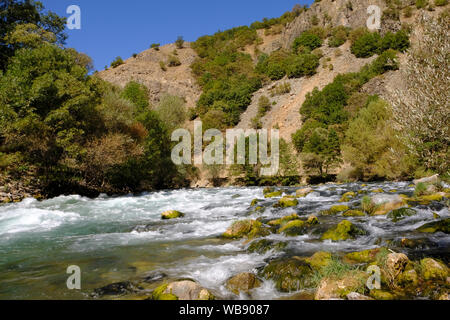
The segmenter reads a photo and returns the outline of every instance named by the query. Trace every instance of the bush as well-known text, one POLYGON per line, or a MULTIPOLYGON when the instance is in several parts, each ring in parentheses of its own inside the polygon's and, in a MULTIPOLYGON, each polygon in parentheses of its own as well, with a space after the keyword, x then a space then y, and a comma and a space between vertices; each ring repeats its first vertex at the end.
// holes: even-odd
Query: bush
POLYGON ((305 76, 309 76, 315 74, 317 69, 319 65, 319 57, 313 54, 303 54, 293 58, 292 58, 287 67, 287 74, 289 78, 297 78, 305 76))
POLYGON ((115 68, 123 64, 124 64, 124 62, 122 58, 121 57, 117 57, 111 64, 111 67, 114 68, 115 68))
POLYGON ((340 26, 333 29, 332 32, 331 36, 328 41, 328 45, 331 47, 339 47, 345 43, 347 41, 349 33, 349 29, 348 28, 343 26, 340 26))
POLYGON ((434 2, 436 6, 444 6, 448 4, 448 0, 435 0, 434 2))
POLYGON ((296 38, 293 43, 292 47, 294 52, 298 53, 300 48, 305 48, 310 51, 311 51, 322 46, 323 41, 322 40, 319 36, 313 33, 306 31, 299 36, 301 37, 296 38))
POLYGON ((398 51, 403 52, 407 50, 409 48, 410 44, 409 37, 406 31, 405 30, 401 30, 396 33, 388 32, 382 39, 380 45, 379 52, 383 52, 389 49, 397 50, 398 51))
POLYGON ((285 94, 290 93, 291 89, 291 84, 288 82, 285 82, 278 84, 276 87, 271 90, 271 95, 274 96, 284 95, 285 94))
POLYGON ((351 47, 351 51, 356 57, 361 58, 367 58, 372 56, 378 52, 379 50, 381 38, 377 32, 369 32, 367 31, 353 42, 351 47))
POLYGON ((151 44, 150 48, 155 49, 153 50, 159 51, 160 47, 160 44, 158 43, 154 43, 152 44, 151 44))
POLYGON ((264 117, 267 112, 271 109, 271 104, 269 98, 268 98, 265 96, 261 96, 258 102, 258 117, 264 117))
POLYGON ((428 4, 428 0, 416 0, 416 5, 417 9, 421 9, 426 7, 428 4))
POLYGON ((185 102, 182 98, 176 96, 165 94, 161 99, 159 103, 155 109, 160 119, 165 123, 169 130, 172 130, 183 124, 187 117, 187 113, 186 109, 185 102))
POLYGON ((179 36, 175 42, 175 44, 178 49, 182 49, 184 45, 184 41, 185 42, 182 36, 179 36))
POLYGON ((130 101, 141 111, 143 111, 149 107, 149 99, 148 88, 143 85, 133 81, 130 81, 125 87, 122 92, 121 97, 130 101))
POLYGON ((181 64, 181 62, 178 57, 174 56, 175 55, 170 55, 168 59, 168 65, 169 67, 173 67, 180 66, 181 64))
POLYGON ((161 70, 163 71, 167 71, 167 69, 166 64, 162 61, 159 62, 161 70))

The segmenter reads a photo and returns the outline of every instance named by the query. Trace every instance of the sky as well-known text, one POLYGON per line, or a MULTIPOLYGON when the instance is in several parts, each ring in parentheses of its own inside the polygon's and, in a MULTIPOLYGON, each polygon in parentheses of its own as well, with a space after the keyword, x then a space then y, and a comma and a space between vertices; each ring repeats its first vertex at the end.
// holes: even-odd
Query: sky
POLYGON ((211 0, 194 0, 188 1, 174 0, 170 1, 158 0, 129 0, 125 1, 113 0, 41 0, 45 8, 55 12, 61 16, 69 17, 66 11, 70 5, 78 5, 81 10, 81 30, 67 30, 68 37, 67 46, 89 55, 94 61, 95 69, 101 70, 118 56, 127 59, 135 53, 139 53, 149 48, 152 43, 158 43, 162 45, 174 42, 178 36, 183 36, 186 41, 194 41, 201 36, 243 25, 249 25, 253 22, 268 18, 279 17, 285 12, 291 10, 295 4, 310 5, 314 0, 227 0, 223 1, 211 0))

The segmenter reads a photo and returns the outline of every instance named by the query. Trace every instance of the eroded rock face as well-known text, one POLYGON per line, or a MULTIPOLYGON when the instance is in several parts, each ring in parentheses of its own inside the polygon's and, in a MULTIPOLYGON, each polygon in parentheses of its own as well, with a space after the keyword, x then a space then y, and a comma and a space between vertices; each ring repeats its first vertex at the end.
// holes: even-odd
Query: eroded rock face
POLYGON ((203 300, 213 300, 214 296, 206 289, 201 286, 195 282, 187 280, 182 281, 174 282, 163 285, 154 290, 152 298, 155 300, 188 300, 192 301, 203 300))
POLYGON ((250 273, 242 273, 233 277, 228 280, 226 285, 228 290, 229 290, 235 294, 238 295, 241 293, 249 294, 250 290, 251 290, 260 286, 261 282, 254 274, 250 273))

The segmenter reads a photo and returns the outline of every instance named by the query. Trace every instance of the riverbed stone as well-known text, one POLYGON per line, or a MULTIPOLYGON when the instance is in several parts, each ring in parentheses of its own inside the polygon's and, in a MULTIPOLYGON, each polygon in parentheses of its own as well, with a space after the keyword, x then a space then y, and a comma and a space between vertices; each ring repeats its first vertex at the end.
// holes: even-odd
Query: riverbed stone
POLYGON ((416 230, 423 233, 431 233, 442 232, 448 234, 450 234, 450 217, 446 219, 429 223, 426 224, 421 227, 420 227, 416 230))
POLYGON ((263 277, 268 280, 273 280, 277 289, 282 292, 291 292, 314 287, 314 283, 312 277, 313 271, 310 265, 301 259, 293 258, 288 259, 274 260, 267 265, 262 272, 263 277))
POLYGON ((287 236, 296 236, 305 234, 307 230, 307 225, 305 221, 299 220, 294 220, 287 223, 282 227, 279 229, 278 233, 282 233, 286 235, 287 236))
POLYGON ((417 286, 419 281, 419 277, 416 270, 412 269, 410 270, 405 271, 398 276, 397 283, 402 286, 405 287, 409 288, 417 286))
POLYGON ((387 257, 385 264, 385 270, 387 273, 390 279, 394 280, 403 272, 410 261, 408 257, 405 254, 401 253, 390 253, 387 257))
POLYGON ((265 236, 269 234, 269 231, 263 226, 261 222, 254 220, 243 220, 234 222, 231 226, 223 235, 224 238, 231 239, 240 239, 246 237, 250 239, 262 236, 265 236))
POLYGON ((347 300, 359 301, 370 300, 374 300, 373 298, 366 296, 356 292, 351 292, 346 296, 347 298, 347 300))
POLYGON ((365 234, 366 233, 362 230, 353 225, 350 221, 346 220, 344 220, 336 226, 336 227, 329 230, 322 235, 321 240, 343 241, 345 240, 352 239, 356 238, 356 236, 365 234))
POLYGON ((281 251, 285 248, 287 247, 288 243, 286 242, 280 242, 272 240, 264 239, 260 239, 262 240, 256 240, 251 243, 247 250, 251 253, 255 253, 264 254, 271 250, 277 251, 281 251))
POLYGON ((319 270, 329 265, 332 261, 332 257, 331 253, 320 251, 322 252, 317 252, 313 255, 310 257, 305 259, 306 262, 309 263, 312 268, 316 270, 319 270))
POLYGON ((350 262, 355 263, 371 263, 377 261, 377 260, 380 255, 386 254, 389 252, 387 248, 381 247, 383 248, 378 248, 360 251, 358 252, 352 252, 345 255, 345 259, 350 262))
POLYGON ((250 290, 261 286, 261 282, 254 274, 250 273, 241 273, 229 279, 226 284, 227 289, 237 295, 241 293, 249 294, 250 290))
POLYGON ((370 291, 370 296, 375 299, 378 300, 395 300, 395 297, 392 293, 382 290, 375 289, 370 291))
POLYGON ((94 290, 92 294, 93 297, 97 298, 105 296, 117 296, 132 293, 138 292, 139 288, 134 284, 130 281, 122 281, 124 282, 119 282, 107 285, 103 287, 94 290))
POLYGON ((350 210, 346 211, 343 215, 345 217, 353 217, 363 216, 367 215, 363 212, 359 210, 350 210))
POLYGON ((163 212, 161 215, 162 219, 165 220, 175 219, 184 217, 184 214, 178 211, 174 210, 170 210, 170 211, 163 212))
POLYGON ((308 187, 309 188, 305 188, 299 189, 296 191, 296 195, 298 198, 305 197, 309 194, 313 192, 313 189, 308 187))
POLYGON ((435 260, 431 258, 425 258, 420 261, 420 264, 423 278, 426 280, 439 280, 446 281, 448 274, 448 268, 442 263, 435 260))
POLYGON ((421 183, 430 184, 440 184, 441 182, 438 174, 432 176, 419 179, 417 179, 413 181, 414 185, 417 185, 421 183))
POLYGON ((351 199, 356 197, 356 193, 354 192, 348 192, 344 194, 339 201, 340 202, 349 202, 351 199))
POLYGON ((399 195, 395 195, 379 194, 379 195, 372 196, 371 201, 375 208, 373 215, 385 215, 390 212, 397 209, 407 206, 407 203, 404 198, 403 198, 399 195))
POLYGON ((315 300, 331 300, 342 299, 346 297, 349 293, 362 290, 369 276, 367 273, 360 271, 351 271, 338 278, 333 277, 329 277, 322 279, 319 285, 315 296, 315 300))
POLYGON ((282 198, 278 201, 278 206, 282 208, 294 207, 298 205, 299 202, 298 201, 296 198, 290 196, 286 196, 282 198))
POLYGON ((329 209, 321 212, 322 215, 335 215, 349 210, 349 207, 346 205, 334 205, 329 209))
POLYGON ((283 217, 279 219, 273 220, 269 222, 268 221, 268 225, 273 226, 282 226, 289 222, 293 220, 298 220, 299 218, 299 216, 298 215, 294 213, 294 214, 283 217))
POLYGON ((269 193, 268 193, 264 195, 266 199, 267 198, 270 198, 281 197, 283 193, 281 192, 283 191, 277 191, 269 193))
POLYGON ((388 213, 387 217, 390 219, 394 222, 398 222, 408 217, 416 215, 417 213, 414 209, 408 208, 401 208, 392 211, 388 213))
POLYGON ((182 300, 191 301, 210 300, 214 300, 215 296, 206 289, 202 287, 194 281, 184 280, 162 285, 154 290, 152 296, 152 300, 182 300))

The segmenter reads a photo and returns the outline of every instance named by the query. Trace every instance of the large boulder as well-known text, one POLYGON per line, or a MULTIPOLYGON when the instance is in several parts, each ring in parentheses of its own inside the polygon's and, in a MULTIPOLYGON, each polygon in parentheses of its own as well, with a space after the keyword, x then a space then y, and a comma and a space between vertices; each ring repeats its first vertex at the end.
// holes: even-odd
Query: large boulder
POLYGON ((348 300, 360 301, 369 300, 374 300, 373 298, 366 296, 356 292, 352 292, 348 294, 346 296, 348 300))
POLYGON ((317 252, 312 256, 308 258, 304 259, 313 269, 318 270, 328 266, 332 261, 332 257, 331 253, 327 252, 324 252, 320 251, 322 252, 317 252))
POLYGON ((282 227, 279 229, 278 233, 283 234, 287 236, 296 236, 305 234, 307 231, 307 224, 305 221, 299 220, 294 220, 287 223, 282 227))
POLYGON ((396 278, 403 272, 410 261, 406 255, 402 253, 392 253, 387 256, 387 258, 385 264, 385 270, 388 276, 391 280, 395 281, 396 278))
POLYGON ((349 210, 349 207, 346 205, 334 205, 329 209, 321 212, 322 215, 335 215, 340 213, 345 212, 349 210))
POLYGON ((249 294, 250 290, 261 286, 261 282, 254 274, 250 273, 241 273, 229 279, 226 284, 227 289, 237 295, 241 293, 249 294))
POLYGON ((406 200, 399 195, 378 194, 378 195, 373 196, 371 199, 372 204, 375 206, 375 210, 373 214, 374 215, 385 215, 390 212, 394 210, 399 209, 406 206, 407 204, 406 200))
POLYGON ((387 254, 388 250, 389 249, 383 248, 377 248, 373 249, 365 250, 357 252, 353 252, 346 254, 345 259, 350 262, 353 263, 371 263, 377 261, 379 256, 385 254, 387 254))
POLYGON ((440 183, 440 179, 438 174, 432 176, 419 179, 414 180, 413 182, 416 186, 417 185, 421 183, 428 184, 438 184, 440 183))
POLYGON ((277 226, 281 227, 285 225, 287 223, 293 220, 298 220, 299 218, 299 216, 298 215, 294 213, 294 214, 280 218, 280 219, 273 220, 269 222, 268 221, 268 225, 273 226, 277 226))
POLYGON ((394 222, 398 222, 408 217, 416 215, 417 213, 414 209, 408 208, 401 208, 392 211, 388 213, 387 217, 390 219, 394 222))
POLYGON ((345 298, 348 294, 363 289, 367 280, 369 276, 367 273, 360 271, 356 271, 352 272, 349 272, 337 279, 332 277, 322 279, 316 292, 315 300, 330 300, 341 299, 345 298))
POLYGON ((313 270, 309 264, 297 258, 292 258, 288 259, 284 259, 272 261, 266 266, 262 272, 262 276, 266 279, 274 281, 277 289, 282 292, 291 292, 314 287, 313 277, 313 270))
POLYGON ((348 192, 344 194, 341 198, 339 202, 349 202, 351 199, 356 197, 358 195, 354 192, 348 192))
POLYGON ((278 206, 282 208, 294 207, 298 205, 298 203, 299 203, 297 199, 291 196, 286 196, 282 198, 278 201, 277 207, 278 206))
POLYGON ((162 285, 157 288, 153 291, 152 298, 154 300, 188 300, 192 301, 209 300, 214 300, 214 296, 206 289, 202 287, 194 281, 184 280, 162 285))
POLYGON ((336 227, 329 230, 322 235, 321 240, 344 241, 344 240, 353 239, 357 237, 359 235, 364 235, 365 233, 364 231, 360 229, 353 225, 350 221, 346 220, 344 220, 336 226, 336 227))
POLYGON ((161 216, 163 220, 167 220, 179 218, 184 217, 184 214, 178 211, 174 210, 170 210, 162 213, 161 216))
POLYGON ((238 239, 246 237, 250 239, 255 238, 261 236, 265 236, 269 234, 269 231, 263 226, 261 222, 254 220, 243 220, 241 221, 237 221, 232 224, 230 228, 226 230, 226 231, 223 235, 224 238, 231 239, 238 239))
POLYGON ((278 242, 274 240, 262 239, 260 240, 256 240, 252 242, 249 246, 247 250, 251 253, 255 253, 264 254, 271 250, 278 251, 282 251, 289 244, 286 242, 278 242))
POLYGON ((296 192, 296 195, 298 198, 305 197, 309 194, 313 192, 313 189, 309 187, 307 188, 298 189, 296 192))
POLYGON ((435 260, 431 258, 426 258, 422 260, 421 259, 420 264, 423 278, 426 280, 440 280, 445 281, 447 280, 448 272, 448 268, 442 263, 435 260))

